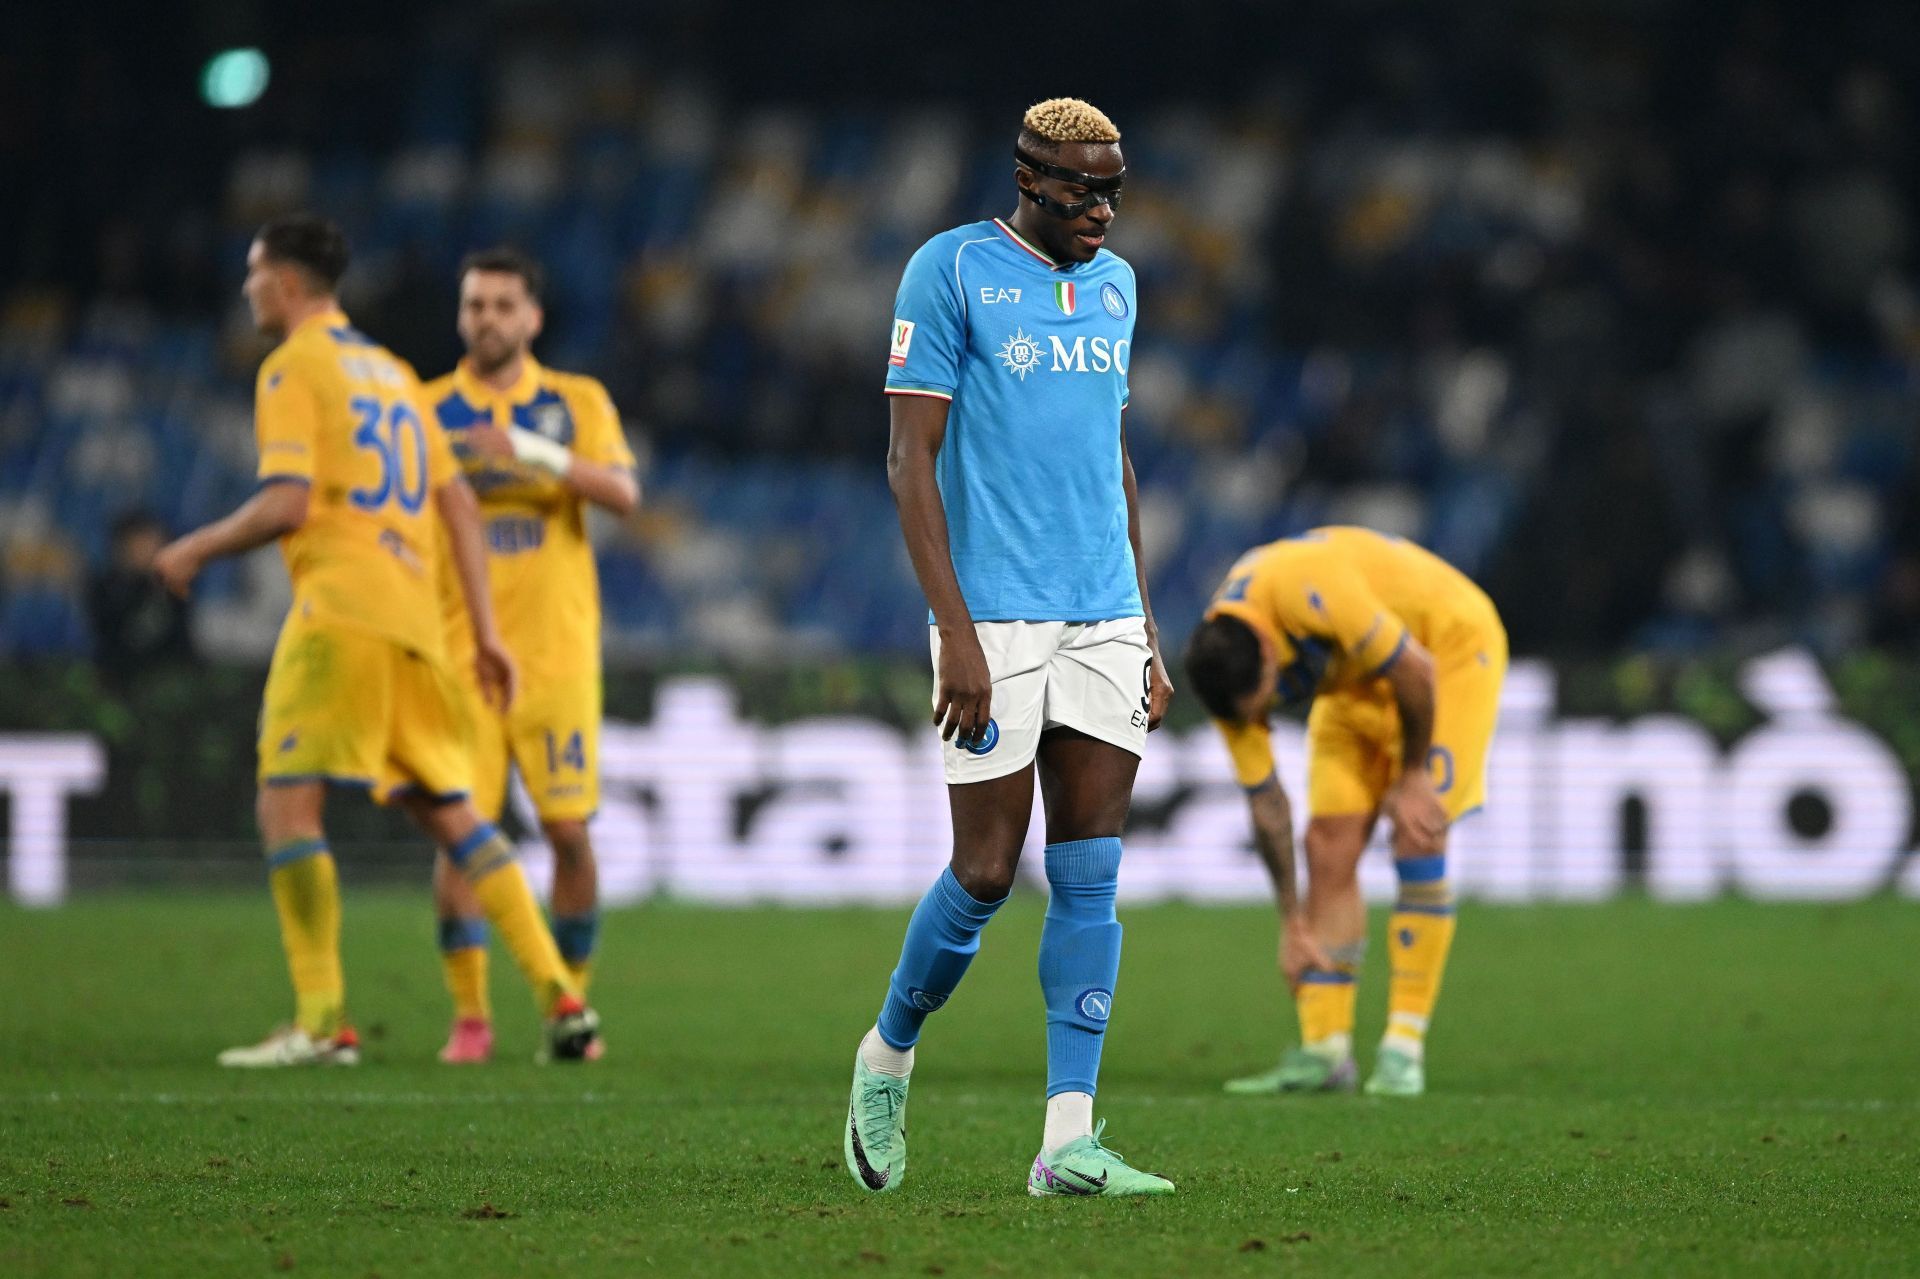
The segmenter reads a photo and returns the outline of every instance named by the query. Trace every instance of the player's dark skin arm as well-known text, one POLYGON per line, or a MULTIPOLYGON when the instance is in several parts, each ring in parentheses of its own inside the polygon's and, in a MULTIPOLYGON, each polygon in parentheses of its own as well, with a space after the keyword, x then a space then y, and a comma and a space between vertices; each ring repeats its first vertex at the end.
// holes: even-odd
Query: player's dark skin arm
MULTIPOLYGON (((925 396, 891 396, 888 474, 908 552, 933 614, 941 639, 933 722, 941 727, 943 739, 970 737, 985 728, 991 712, 992 679, 952 564, 948 527, 934 467, 944 437, 949 402, 925 396)), ((948 787, 954 837, 951 868, 960 885, 978 901, 1000 900, 1010 890, 1033 806, 1034 771, 1025 769, 988 781, 948 787)), ((1041 739, 1040 758, 1048 776, 1087 771, 1047 767, 1052 756, 1104 744, 1058 736, 1041 739)), ((1114 803, 1113 786, 1100 787, 1099 803, 1114 803)), ((1078 807, 1065 802, 1048 804, 1050 825, 1055 812, 1078 807)), ((1119 790, 1122 807, 1129 787, 1119 790)))
POLYGON ((171 592, 184 599, 201 569, 212 560, 247 552, 301 528, 307 517, 309 488, 305 482, 285 481, 265 483, 253 496, 227 516, 176 539, 158 552, 152 568, 171 592))
POLYGON ((1139 594, 1152 662, 1148 693, 1149 709, 1148 731, 1158 729, 1174 693, 1160 649, 1157 630, 1150 604, 1141 544, 1141 527, 1135 474, 1126 445, 1124 425, 1121 434, 1121 454, 1123 466, 1123 485, 1127 508, 1129 538, 1136 567, 1139 594))
POLYGON ((496 629, 488 583, 486 557, 477 498, 465 480, 457 478, 439 485, 434 492, 435 506, 448 536, 448 543, 460 584, 475 642, 476 671, 483 694, 497 708, 504 712, 513 700, 517 676, 515 666, 496 629))
POLYGON ((950 403, 928 396, 891 396, 887 474, 909 556, 932 613, 941 641, 933 722, 940 727, 943 740, 973 737, 986 727, 991 711, 992 678, 952 564, 948 527, 935 475, 935 463, 943 441, 950 403))
POLYGON ((1435 791, 1426 763, 1431 746, 1435 712, 1435 671, 1431 655, 1409 635, 1404 650, 1385 675, 1399 711, 1402 730, 1402 775, 1382 804, 1394 824, 1395 856, 1422 856, 1442 852, 1447 828, 1447 817, 1435 791))

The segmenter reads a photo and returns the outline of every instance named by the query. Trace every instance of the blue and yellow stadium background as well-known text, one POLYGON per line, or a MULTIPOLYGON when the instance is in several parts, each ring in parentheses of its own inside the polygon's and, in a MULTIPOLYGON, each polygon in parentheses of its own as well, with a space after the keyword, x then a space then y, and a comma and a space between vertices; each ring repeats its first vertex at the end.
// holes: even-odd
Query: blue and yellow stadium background
MULTIPOLYGON (((22 178, 0 212, 0 763, 11 760, 8 840, 82 888, 207 874, 247 841, 248 709, 286 597, 272 553, 210 571, 191 621, 193 657, 110 662, 96 602, 118 516, 141 510, 176 532, 229 508, 249 487, 248 384, 260 351, 236 294, 244 245, 261 219, 293 207, 324 210, 348 227, 357 259, 343 296, 355 320, 431 376, 453 362, 452 267, 467 249, 512 240, 543 257, 553 276, 543 360, 604 379, 646 467, 643 510, 594 529, 605 597, 613 778, 602 848, 639 892, 687 890, 659 858, 710 849, 827 867, 800 897, 888 898, 890 840, 930 857, 942 837, 917 818, 850 829, 898 779, 941 821, 916 718, 925 633, 882 475, 881 348, 900 264, 929 233, 1007 205, 1006 124, 1029 96, 1084 91, 1122 122, 1133 176, 1116 246, 1138 267, 1143 306, 1128 439, 1140 478, 1149 579, 1163 629, 1178 638, 1238 550, 1322 522, 1361 522, 1419 539, 1468 571, 1499 601, 1524 669, 1509 716, 1506 817, 1461 859, 1509 859, 1479 886, 1490 897, 1605 895, 1638 884, 1842 895, 1911 882, 1920 600, 1920 300, 1914 258, 1920 208, 1904 96, 1915 20, 1901 5, 1859 3, 1822 17, 1766 7, 1714 24, 1631 3, 1564 4, 1505 22, 1501 8, 1223 7, 1190 17, 1177 46, 1153 39, 1154 14, 1120 5, 1051 77, 989 27, 898 6, 840 6, 828 41, 812 13, 727 4, 653 6, 641 17, 569 3, 406 12, 346 4, 323 35, 270 5, 28 13, 0 67, 10 93, 0 166, 22 178), (700 757, 752 802, 708 836, 677 828, 662 762, 700 757), (857 785, 821 761, 845 753, 872 761, 857 785), (658 717, 707 696, 712 724, 658 717)), ((1144 776, 1140 840, 1184 851, 1155 894, 1257 896, 1259 880, 1188 706, 1144 776)), ((714 892, 780 897, 780 873, 714 892)), ((404 833, 356 815, 366 850, 404 833)), ((391 848, 362 855, 406 874, 391 848)))
MULTIPOLYGON (((1205 3, 1029 7, 685 0, 79 2, 9 7, 0 61, 0 1274, 963 1274, 1091 1268, 1121 1274, 1915 1274, 1920 663, 1920 9, 1908 0, 1205 3), (1460 829, 1450 875, 1465 900, 1423 1101, 1223 1098, 1219 1081, 1267 1063, 1293 1032, 1264 881, 1224 751, 1188 696, 1142 764, 1121 886, 1127 955, 1099 1102, 1123 1151, 1179 1180, 1180 1194, 1140 1212, 1026 1201, 1018 1187, 1039 1124, 1038 881, 1021 884, 915 1073, 914 1178, 902 1195, 861 1196, 835 1158, 849 1054, 949 831, 927 698, 925 617, 885 488, 884 348, 899 270, 930 234, 1010 209, 1010 128, 1028 102, 1064 92, 1094 100, 1123 127, 1131 177, 1113 243, 1140 277, 1129 428, 1154 608, 1174 648, 1240 551, 1320 523, 1359 522, 1418 540, 1465 569, 1500 605, 1514 649, 1486 813, 1460 829), (432 377, 456 360, 453 270, 465 251, 510 240, 543 258, 553 280, 540 359, 605 381, 644 470, 642 509, 591 527, 606 603, 605 797, 595 833, 608 909, 594 988, 610 1051, 585 1073, 533 1066, 534 1011, 501 991, 501 1058, 477 1071, 433 1062, 446 1019, 421 840, 393 816, 344 797, 328 813, 344 887, 348 984, 369 1059, 358 1071, 217 1072, 212 1053, 260 1032, 286 1001, 252 813, 254 717, 288 587, 272 550, 209 570, 184 615, 141 591, 141 546, 226 512, 252 488, 251 383, 263 351, 238 296, 246 243, 264 218, 304 207, 339 219, 355 247, 343 300, 355 323, 432 377)), ((1379 946, 1361 985, 1364 1065, 1390 959, 1379 946)), ((1298 721, 1275 732, 1283 775, 1299 783, 1298 721)), ((1362 875, 1378 899, 1392 874, 1377 854, 1362 875)))

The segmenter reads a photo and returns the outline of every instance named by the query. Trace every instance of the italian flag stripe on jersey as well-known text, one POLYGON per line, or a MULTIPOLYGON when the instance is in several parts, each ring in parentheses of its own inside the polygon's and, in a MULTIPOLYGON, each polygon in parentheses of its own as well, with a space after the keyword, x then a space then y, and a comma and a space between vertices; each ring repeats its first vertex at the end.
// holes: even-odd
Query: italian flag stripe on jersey
POLYGON ((1076 286, 1074 282, 1068 281, 1056 281, 1054 285, 1055 300, 1059 310, 1069 316, 1074 314, 1076 306, 1076 286))

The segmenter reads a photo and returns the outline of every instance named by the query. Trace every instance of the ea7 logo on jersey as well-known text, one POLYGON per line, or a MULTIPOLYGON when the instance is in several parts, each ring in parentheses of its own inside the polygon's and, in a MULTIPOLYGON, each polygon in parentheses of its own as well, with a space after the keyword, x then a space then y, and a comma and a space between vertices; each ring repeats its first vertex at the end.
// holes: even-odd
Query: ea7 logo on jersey
POLYGON ((915 325, 910 321, 896 318, 893 325, 890 349, 889 365, 893 367, 904 367, 907 361, 915 325))
POLYGON ((1018 304, 1021 300, 1022 290, 1018 288, 1010 289, 984 286, 979 289, 980 302, 985 305, 1009 302, 1018 304))

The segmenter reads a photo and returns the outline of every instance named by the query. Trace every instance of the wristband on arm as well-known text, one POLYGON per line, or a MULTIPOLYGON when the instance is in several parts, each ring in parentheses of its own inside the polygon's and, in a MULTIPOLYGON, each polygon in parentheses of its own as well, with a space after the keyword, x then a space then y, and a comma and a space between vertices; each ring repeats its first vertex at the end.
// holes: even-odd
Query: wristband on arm
POLYGON ((509 429, 508 434, 515 458, 519 462, 547 471, 558 477, 564 477, 569 470, 572 454, 567 447, 536 432, 516 426, 509 429))

